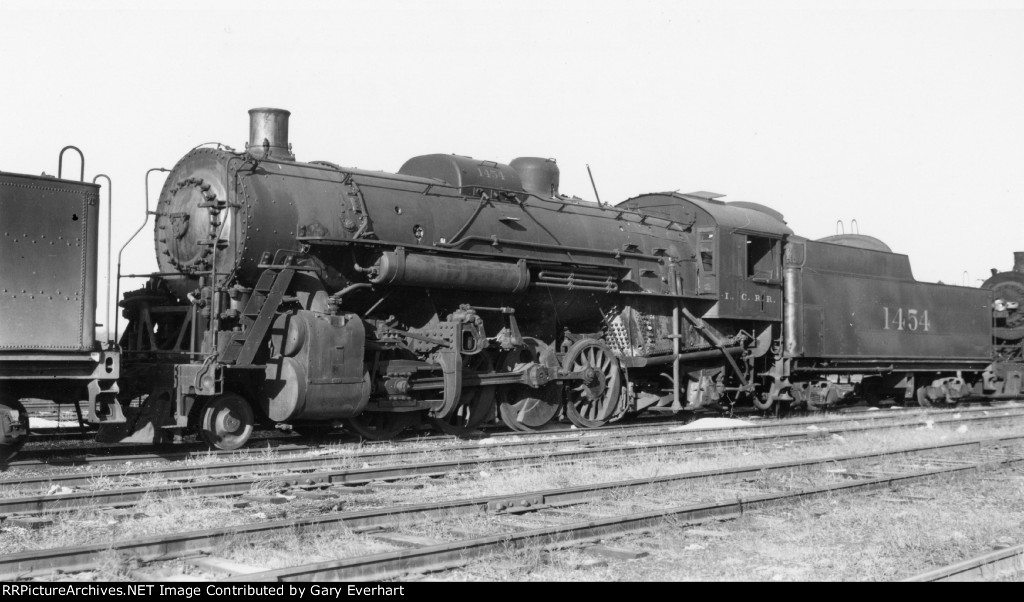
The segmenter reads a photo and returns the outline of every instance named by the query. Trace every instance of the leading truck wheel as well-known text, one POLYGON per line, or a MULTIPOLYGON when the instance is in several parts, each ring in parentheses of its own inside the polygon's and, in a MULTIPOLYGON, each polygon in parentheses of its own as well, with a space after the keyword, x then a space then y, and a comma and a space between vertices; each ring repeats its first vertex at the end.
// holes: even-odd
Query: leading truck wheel
POLYGON ((224 450, 234 450, 245 444, 252 434, 254 422, 254 414, 248 402, 242 396, 232 393, 227 393, 210 398, 202 408, 201 421, 199 426, 201 438, 211 446, 224 450))
POLYGON ((594 428, 602 426, 615 414, 619 403, 622 379, 621 372, 617 359, 608 346, 594 339, 582 339, 570 347, 563 361, 563 368, 569 372, 582 374, 582 381, 570 382, 566 407, 566 414, 572 423, 581 428, 594 428))
POLYGON ((29 417, 23 405, 16 399, 1 399, 0 404, 0 463, 5 463, 17 454, 27 439, 29 432, 29 417))

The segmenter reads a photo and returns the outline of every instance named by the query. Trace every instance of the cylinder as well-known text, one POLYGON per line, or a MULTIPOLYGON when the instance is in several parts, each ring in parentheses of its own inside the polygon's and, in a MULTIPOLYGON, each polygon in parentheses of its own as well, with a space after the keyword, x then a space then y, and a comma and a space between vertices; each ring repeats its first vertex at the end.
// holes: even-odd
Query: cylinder
POLYGON ((515 264, 481 260, 409 254, 399 250, 385 252, 375 266, 376 274, 370 280, 375 284, 385 284, 434 288, 447 288, 508 293, 517 293, 525 290, 529 283, 529 273, 524 260, 515 264))
POLYGON ((288 140, 288 123, 290 112, 284 109, 270 108, 255 108, 248 111, 250 118, 250 131, 247 151, 257 157, 266 158, 265 153, 269 145, 270 158, 281 160, 294 161, 295 157, 291 152, 288 140))
POLYGON ((536 157, 520 157, 511 161, 510 165, 519 174, 524 190, 535 195, 553 198, 558 196, 560 171, 554 159, 548 159, 536 157))

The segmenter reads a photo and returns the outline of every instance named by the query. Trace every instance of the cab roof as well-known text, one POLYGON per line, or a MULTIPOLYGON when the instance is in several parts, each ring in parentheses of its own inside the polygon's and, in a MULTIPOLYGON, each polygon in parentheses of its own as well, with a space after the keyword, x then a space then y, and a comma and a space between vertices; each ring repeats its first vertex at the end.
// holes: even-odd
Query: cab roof
POLYGON ((792 230, 787 226, 782 214, 768 207, 756 203, 744 202, 727 203, 718 199, 725 195, 701 191, 692 193, 669 192, 646 194, 629 199, 620 203, 620 207, 669 219, 682 223, 711 222, 722 228, 777 236, 781 237, 794 234, 792 230))

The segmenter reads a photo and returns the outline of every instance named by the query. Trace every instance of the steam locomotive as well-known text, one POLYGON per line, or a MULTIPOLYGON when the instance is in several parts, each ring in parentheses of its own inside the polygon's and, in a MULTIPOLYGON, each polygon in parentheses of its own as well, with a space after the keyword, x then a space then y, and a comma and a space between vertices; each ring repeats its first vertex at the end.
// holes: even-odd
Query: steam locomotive
POLYGON ((555 160, 524 156, 506 164, 440 154, 414 157, 393 174, 347 168, 326 161, 298 162, 288 141, 288 110, 252 109, 248 145, 241 153, 221 145, 192 149, 169 172, 155 209, 154 242, 160 270, 118 302, 127 323, 116 348, 94 342, 97 186, 62 179, 0 174, 0 218, 4 222, 0 349, 0 444, 14 450, 27 435, 24 396, 86 402, 86 416, 109 440, 158 441, 193 431, 218 449, 243 446, 258 423, 287 424, 300 433, 318 433, 340 424, 367 438, 389 438, 422 421, 459 436, 497 418, 514 430, 529 431, 563 418, 582 428, 596 428, 638 411, 724 410, 738 404, 822 408, 853 396, 926 405, 955 403, 969 397, 1015 397, 1021 393, 1024 261, 1019 253, 1014 271, 994 275, 981 289, 915 282, 907 259, 870 236, 842 235, 814 241, 795 235, 779 212, 756 203, 726 202, 711 192, 642 194, 611 207, 561 195, 555 160))

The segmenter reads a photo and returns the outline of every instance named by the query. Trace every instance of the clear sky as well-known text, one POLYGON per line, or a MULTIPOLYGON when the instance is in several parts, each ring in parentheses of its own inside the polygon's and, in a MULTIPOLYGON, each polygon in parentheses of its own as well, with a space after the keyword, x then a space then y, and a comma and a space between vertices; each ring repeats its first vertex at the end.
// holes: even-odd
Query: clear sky
MULTIPOLYGON (((350 2, 163 2, 151 9, 143 2, 61 2, 0 0, 0 115, 3 119, 0 170, 55 173, 59 148, 71 143, 85 150, 87 177, 103 172, 114 179, 115 250, 141 222, 145 169, 172 165, 194 145, 212 140, 241 147, 247 136, 247 109, 262 105, 292 110, 290 138, 298 158, 393 172, 418 153, 454 153, 504 162, 523 155, 557 157, 563 192, 593 199, 585 168, 590 163, 603 201, 618 202, 641 192, 706 190, 768 205, 783 213, 796 233, 812 238, 835 234, 839 218, 910 256, 918 280, 979 284, 991 268, 1010 269, 1013 251, 1024 249, 1024 0, 981 2, 701 2, 673 0, 350 2)), ((125 254, 125 272, 155 268, 149 227, 125 254)), ((163 180, 154 177, 154 198, 163 180)))

